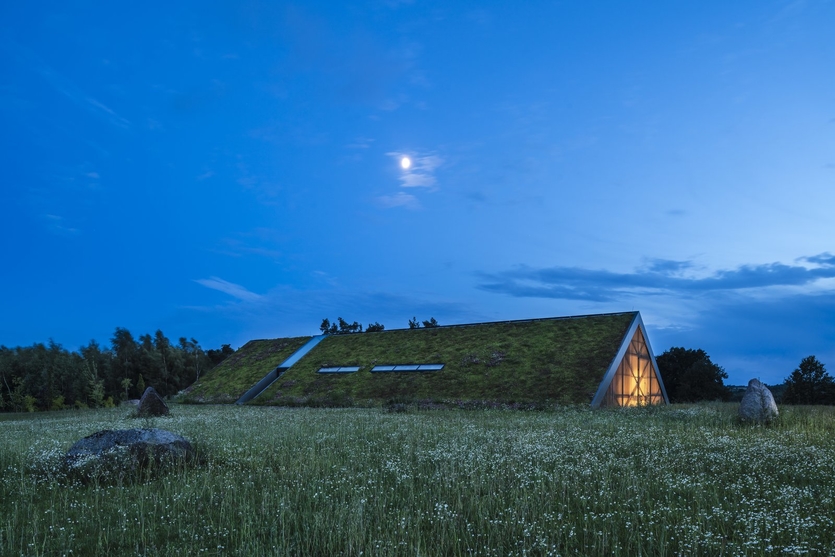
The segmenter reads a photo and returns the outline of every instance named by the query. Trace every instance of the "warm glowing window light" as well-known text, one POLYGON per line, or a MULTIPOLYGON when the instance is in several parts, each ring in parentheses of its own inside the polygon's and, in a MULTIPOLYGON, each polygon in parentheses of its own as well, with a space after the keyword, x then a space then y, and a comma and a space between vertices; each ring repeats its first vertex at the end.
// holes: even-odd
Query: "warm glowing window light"
POLYGON ((664 400, 660 385, 655 373, 646 343, 640 329, 637 329, 611 383, 602 402, 602 406, 633 406, 663 404, 664 400))

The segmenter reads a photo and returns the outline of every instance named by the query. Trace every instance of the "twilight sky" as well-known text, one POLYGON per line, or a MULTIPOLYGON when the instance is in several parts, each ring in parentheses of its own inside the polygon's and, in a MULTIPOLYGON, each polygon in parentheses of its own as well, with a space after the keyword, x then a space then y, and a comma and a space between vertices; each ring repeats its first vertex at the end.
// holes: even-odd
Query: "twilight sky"
POLYGON ((656 355, 673 346, 705 349, 735 385, 755 377, 780 383, 806 355, 815 354, 835 373, 835 7, 832 1, 640 2, 276 2, 255 0, 219 2, 4 2, 0 7, 0 241, 0 345, 28 345, 51 338, 72 350, 94 338, 107 345, 117 325, 140 334, 162 329, 168 337, 193 336, 206 348, 258 338, 316 334, 323 316, 403 328, 412 316, 452 323, 640 310, 656 355), (407 171, 399 163, 406 155, 414 162, 407 171))

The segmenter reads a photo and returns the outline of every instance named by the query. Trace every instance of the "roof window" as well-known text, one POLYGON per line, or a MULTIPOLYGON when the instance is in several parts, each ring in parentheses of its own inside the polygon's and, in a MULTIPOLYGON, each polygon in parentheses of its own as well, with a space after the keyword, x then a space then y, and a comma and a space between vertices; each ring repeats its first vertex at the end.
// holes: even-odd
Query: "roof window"
POLYGON ((356 372, 360 370, 360 366, 340 366, 336 367, 322 367, 316 372, 321 373, 352 373, 356 372))
POLYGON ((374 366, 371 370, 371 372, 413 372, 436 371, 442 370, 445 364, 399 364, 397 365, 382 365, 374 366))

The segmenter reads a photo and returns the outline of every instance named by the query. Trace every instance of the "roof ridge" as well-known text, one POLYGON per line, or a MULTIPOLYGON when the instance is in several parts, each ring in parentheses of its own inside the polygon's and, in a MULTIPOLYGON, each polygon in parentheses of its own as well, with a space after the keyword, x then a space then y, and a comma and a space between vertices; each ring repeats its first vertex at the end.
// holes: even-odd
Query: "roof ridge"
POLYGON ((436 329, 445 328, 464 327, 482 325, 487 325, 511 323, 520 323, 563 320, 579 319, 595 317, 603 317, 633 314, 640 314, 638 310, 633 311, 575 315, 569 316, 562 316, 520 319, 510 320, 488 321, 469 323, 464 323, 445 325, 437 325, 433 327, 403 328, 395 329, 385 329, 380 333, 399 331, 436 329))

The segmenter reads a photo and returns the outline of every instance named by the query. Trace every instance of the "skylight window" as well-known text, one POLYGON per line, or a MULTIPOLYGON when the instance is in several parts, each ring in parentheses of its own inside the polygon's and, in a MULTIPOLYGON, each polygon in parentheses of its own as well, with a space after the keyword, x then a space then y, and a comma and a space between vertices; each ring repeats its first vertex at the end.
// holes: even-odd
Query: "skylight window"
POLYGON ((374 366, 371 370, 371 372, 412 372, 435 371, 443 370, 445 364, 400 364, 398 365, 382 365, 374 366))
POLYGON ((318 373, 352 373, 356 372, 360 370, 360 366, 341 366, 337 367, 323 367, 318 370, 318 373))

